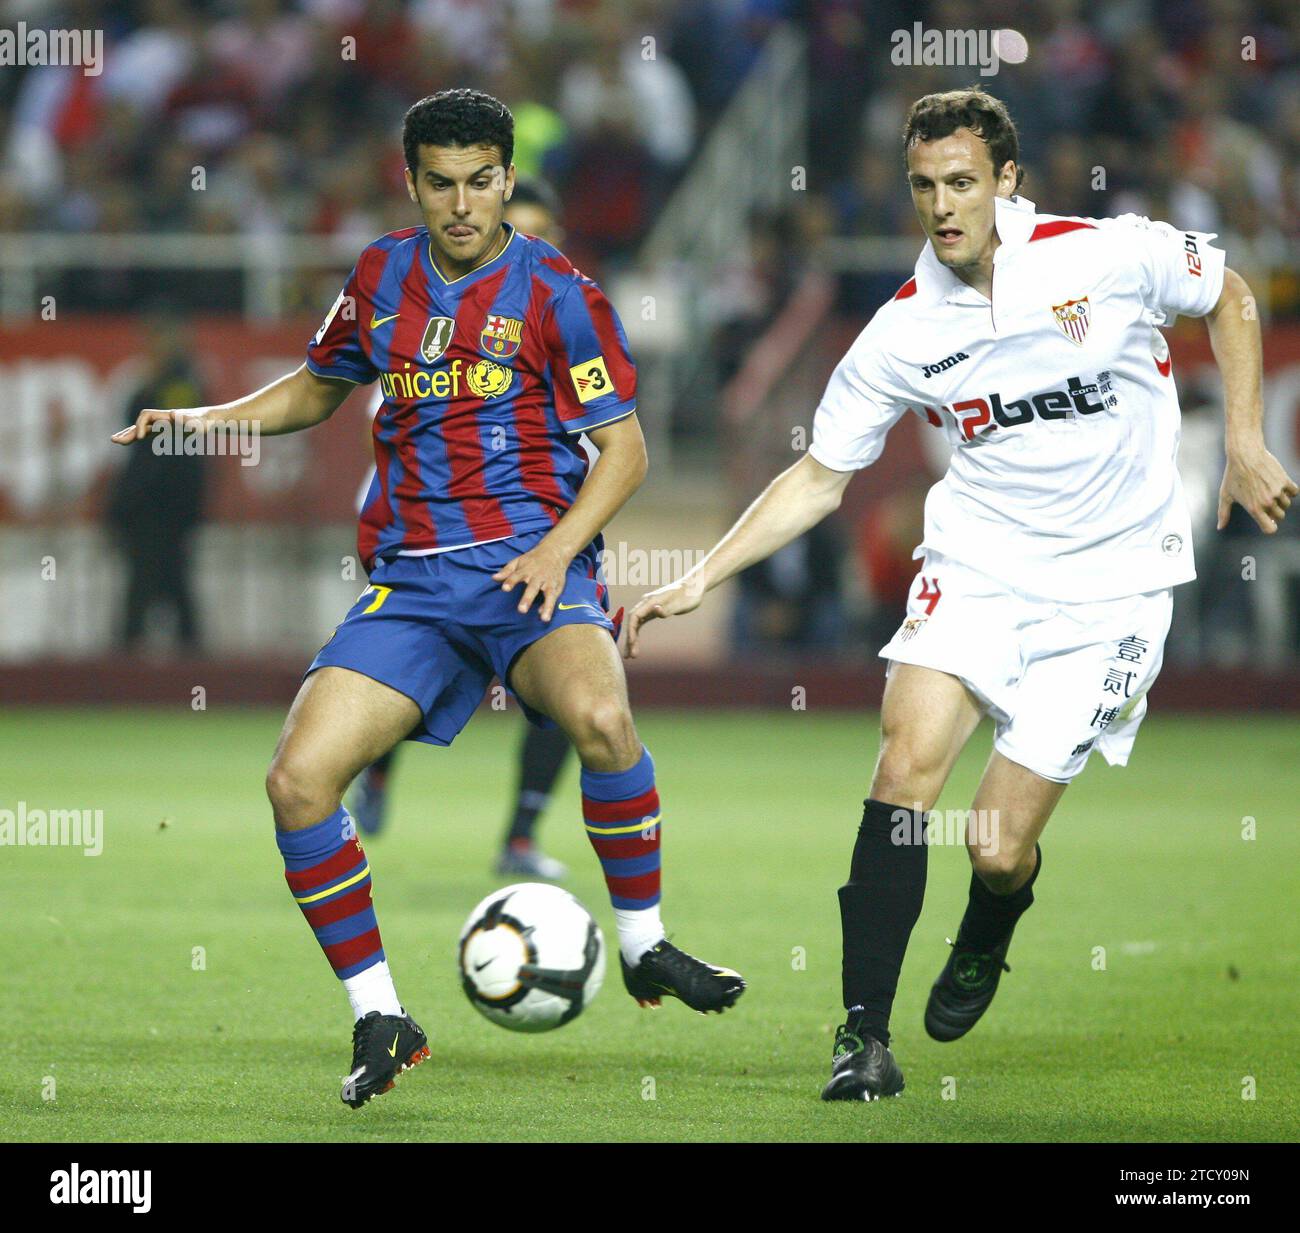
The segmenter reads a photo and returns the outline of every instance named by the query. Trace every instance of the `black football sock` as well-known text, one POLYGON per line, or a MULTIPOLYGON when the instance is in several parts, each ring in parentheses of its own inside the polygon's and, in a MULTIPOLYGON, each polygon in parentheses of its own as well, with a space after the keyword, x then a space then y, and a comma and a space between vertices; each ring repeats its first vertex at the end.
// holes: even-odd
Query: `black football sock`
POLYGON ((990 890, 976 873, 972 873, 967 907, 960 926, 957 941, 959 945, 990 952, 1009 938, 1019 918, 1035 901, 1032 888, 1042 865, 1041 848, 1036 844, 1037 863, 1028 881, 1011 894, 999 895, 990 890))
POLYGON ((515 809, 505 840, 506 844, 531 844, 537 819, 548 803, 552 789, 572 747, 568 738, 560 727, 541 728, 529 723, 520 752, 520 767, 515 809))
POLYGON ((924 812, 867 799, 853 852, 849 882, 839 890, 843 935, 843 998, 850 1030, 871 1035, 887 1046, 889 1042, 888 1024, 905 949, 923 904, 927 866, 924 812))

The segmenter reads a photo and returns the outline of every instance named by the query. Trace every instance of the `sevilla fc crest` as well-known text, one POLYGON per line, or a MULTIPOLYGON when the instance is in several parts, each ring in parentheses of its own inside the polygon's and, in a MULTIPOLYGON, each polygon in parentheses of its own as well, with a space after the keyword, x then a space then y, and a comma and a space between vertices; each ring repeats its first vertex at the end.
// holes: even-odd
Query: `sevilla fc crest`
POLYGON ((1056 322, 1066 337, 1076 344, 1082 346, 1090 325, 1090 306, 1088 296, 1076 300, 1071 300, 1059 305, 1054 305, 1052 309, 1056 322))
POLYGON ((480 348, 494 359, 507 359, 513 357, 518 351, 521 343, 523 320, 490 314, 486 320, 480 336, 480 348))

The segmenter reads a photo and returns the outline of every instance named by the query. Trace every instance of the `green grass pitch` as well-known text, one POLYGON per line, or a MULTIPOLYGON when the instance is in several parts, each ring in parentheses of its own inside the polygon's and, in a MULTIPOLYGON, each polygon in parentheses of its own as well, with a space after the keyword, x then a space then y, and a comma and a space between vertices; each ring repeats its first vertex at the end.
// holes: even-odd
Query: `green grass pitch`
MULTIPOLYGON (((926 906, 905 964, 892 1028, 908 1088, 901 1099, 863 1107, 819 1102, 839 1010, 839 925, 835 890, 844 877, 878 738, 875 715, 648 713, 640 719, 664 799, 665 921, 681 946, 744 972, 751 986, 735 1012, 702 1018, 676 1004, 641 1012, 623 992, 615 964, 597 1001, 573 1025, 535 1038, 504 1032, 474 1013, 459 990, 452 961, 456 933, 471 905, 501 882, 489 872, 512 783, 520 716, 481 714, 449 751, 407 746, 397 769, 390 831, 367 844, 384 942, 403 998, 430 1035, 433 1058, 359 1113, 345 1109, 336 1095, 351 1045, 348 1004, 285 889, 261 782, 282 716, 269 711, 21 711, 0 718, 0 807, 103 809, 103 855, 53 848, 0 848, 1 956, 7 1029, 0 1041, 0 1138, 26 1140, 1294 1140, 1300 1063, 1300 968, 1294 934, 1298 860, 1294 720, 1161 716, 1157 704, 1124 771, 1093 761, 1049 825, 1037 903, 1021 923, 996 1005, 966 1040, 939 1046, 922 1029, 923 1002, 963 908, 969 863, 959 847, 932 850, 926 906)), ((541 832, 546 847, 576 870, 571 885, 614 939, 602 881, 577 819, 576 769, 569 765, 541 832)), ((988 749, 987 727, 973 739, 938 807, 967 806, 988 749)))

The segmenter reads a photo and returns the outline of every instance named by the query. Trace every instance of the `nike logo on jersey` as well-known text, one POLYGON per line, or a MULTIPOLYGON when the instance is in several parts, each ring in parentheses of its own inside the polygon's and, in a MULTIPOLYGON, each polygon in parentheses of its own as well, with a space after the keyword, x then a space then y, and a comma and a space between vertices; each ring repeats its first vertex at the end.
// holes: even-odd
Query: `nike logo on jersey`
POLYGON ((382 318, 378 318, 372 313, 369 329, 374 330, 379 326, 400 316, 400 312, 382 318))

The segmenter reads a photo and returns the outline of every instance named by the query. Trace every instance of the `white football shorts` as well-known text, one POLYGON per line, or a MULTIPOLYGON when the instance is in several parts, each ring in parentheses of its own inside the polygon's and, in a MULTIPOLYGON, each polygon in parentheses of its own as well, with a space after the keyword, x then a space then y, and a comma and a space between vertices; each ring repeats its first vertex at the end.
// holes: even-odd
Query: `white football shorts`
POLYGON ((940 554, 928 553, 909 593, 906 619, 879 655, 889 660, 932 668, 960 678, 996 723, 994 747, 1009 759, 1052 781, 1068 782, 1081 772, 1094 747, 1112 765, 1125 765, 1147 708, 1146 695, 1159 671, 1172 613, 1172 591, 1167 589, 1116 599, 1082 603, 1051 600, 1023 593, 940 554))

